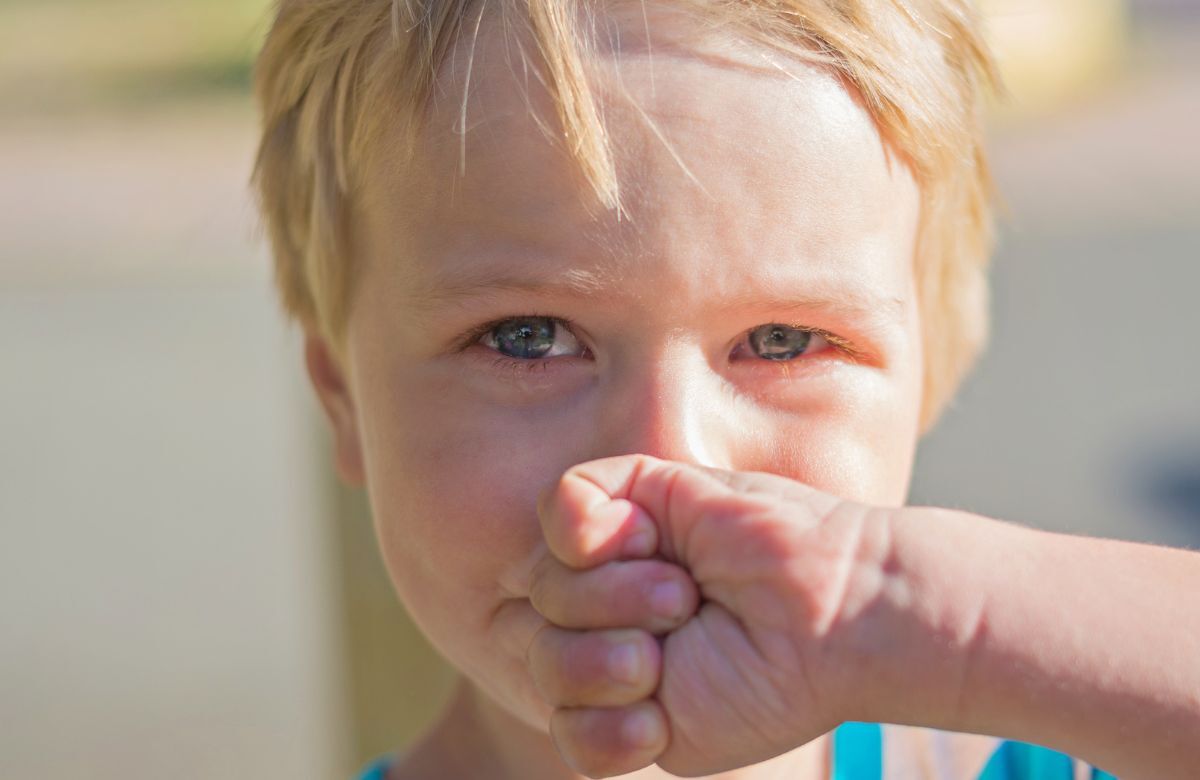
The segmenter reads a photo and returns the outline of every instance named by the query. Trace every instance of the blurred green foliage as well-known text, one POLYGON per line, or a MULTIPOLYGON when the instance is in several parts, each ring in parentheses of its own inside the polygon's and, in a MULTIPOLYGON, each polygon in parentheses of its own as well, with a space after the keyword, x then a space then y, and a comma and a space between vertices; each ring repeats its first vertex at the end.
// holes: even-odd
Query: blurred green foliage
POLYGON ((83 105, 186 99, 202 94, 247 92, 252 63, 273 11, 273 0, 5 0, 0 0, 0 98, 8 110, 46 110, 83 105))

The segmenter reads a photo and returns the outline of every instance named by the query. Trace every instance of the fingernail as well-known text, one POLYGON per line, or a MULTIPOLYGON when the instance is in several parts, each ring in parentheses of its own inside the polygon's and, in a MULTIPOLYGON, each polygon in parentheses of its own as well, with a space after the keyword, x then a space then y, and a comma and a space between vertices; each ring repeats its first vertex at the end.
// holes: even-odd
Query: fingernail
POLYGON ((656 534, 652 528, 645 527, 630 535, 626 540, 623 549, 623 555, 632 558, 641 558, 649 556, 655 552, 656 542, 656 534))
POLYGON ((616 680, 631 685, 635 685, 641 681, 641 652, 636 644, 625 642, 612 647, 609 651, 608 660, 608 673, 616 680))
POLYGON ((660 727, 659 720, 652 711, 641 709, 632 713, 627 717, 622 725, 622 736, 628 745, 639 748, 649 748, 657 746, 660 740, 660 727))
POLYGON ((659 616, 670 619, 676 619, 680 617, 684 609, 684 590, 678 582, 672 581, 666 581, 654 585, 649 596, 649 604, 652 610, 659 616))

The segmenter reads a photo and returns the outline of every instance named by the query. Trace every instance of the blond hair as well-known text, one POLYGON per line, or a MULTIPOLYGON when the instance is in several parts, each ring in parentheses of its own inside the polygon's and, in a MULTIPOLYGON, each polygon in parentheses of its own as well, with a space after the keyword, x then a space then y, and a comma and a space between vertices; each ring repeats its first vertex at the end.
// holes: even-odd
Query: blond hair
MULTIPOLYGON (((914 270, 922 315, 925 361, 922 430, 932 425, 981 350, 987 335, 986 269, 992 246, 991 187, 982 141, 982 101, 996 74, 968 0, 663 0, 735 26, 746 38, 826 65, 857 89, 884 137, 912 166, 923 196, 914 270)), ((466 24, 479 25, 485 16, 481 0, 283 0, 256 67, 255 90, 262 114, 263 134, 254 178, 275 255, 277 283, 286 311, 307 329, 323 335, 337 352, 342 347, 353 278, 353 260, 346 231, 359 176, 389 121, 414 138, 440 68, 466 24)), ((612 209, 621 205, 612 155, 584 68, 586 46, 578 21, 582 0, 492 0, 520 14, 538 48, 538 74, 554 96, 562 135, 601 202, 612 209)))

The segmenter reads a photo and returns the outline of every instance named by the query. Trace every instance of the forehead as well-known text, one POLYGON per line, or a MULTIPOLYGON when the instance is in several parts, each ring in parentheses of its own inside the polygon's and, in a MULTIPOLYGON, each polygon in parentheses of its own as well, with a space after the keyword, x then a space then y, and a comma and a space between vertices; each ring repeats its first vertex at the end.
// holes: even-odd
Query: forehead
POLYGON ((614 14, 604 20, 606 34, 586 65, 613 156, 622 205, 620 211, 603 208, 569 150, 555 102, 541 80, 545 67, 535 63, 536 44, 493 17, 484 15, 477 31, 469 24, 439 76, 414 160, 400 175, 370 177, 365 202, 366 249, 372 263, 403 263, 413 297, 424 301, 449 284, 511 276, 511 270, 604 283, 623 281, 654 296, 654 278, 671 278, 673 292, 723 289, 750 273, 767 282, 803 271, 807 283, 898 298, 909 289, 918 197, 910 171, 890 153, 857 97, 826 69, 704 27, 664 6, 650 5, 648 14, 614 14))

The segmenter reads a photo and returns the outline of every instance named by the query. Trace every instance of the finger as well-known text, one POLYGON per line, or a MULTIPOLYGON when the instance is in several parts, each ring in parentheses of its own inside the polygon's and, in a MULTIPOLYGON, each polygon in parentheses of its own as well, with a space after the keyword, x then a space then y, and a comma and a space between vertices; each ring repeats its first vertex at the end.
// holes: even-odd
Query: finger
POLYGON ((712 542, 723 542, 731 524, 726 521, 752 515, 752 510, 787 505, 794 519, 816 520, 831 512, 841 501, 783 476, 760 472, 734 472, 657 459, 646 455, 624 455, 581 463, 566 471, 548 498, 542 518, 543 533, 554 555, 570 565, 584 559, 590 567, 614 559, 621 546, 605 538, 609 524, 595 520, 596 513, 607 511, 606 503, 630 502, 645 511, 656 527, 657 553, 671 560, 685 559, 690 537, 701 523, 717 533, 712 542))
POLYGON ((644 557, 657 553, 669 553, 664 547, 664 529, 672 526, 671 514, 682 505, 691 508, 707 497, 730 494, 729 473, 665 461, 645 455, 626 455, 586 462, 568 469, 555 486, 545 491, 539 501, 539 515, 547 545, 556 557, 572 568, 588 568, 617 559, 644 557), (673 496, 675 491, 685 492, 682 502, 673 496), (727 475, 725 481, 718 477, 718 473, 727 475))
POLYGON ((590 777, 605 777, 632 772, 652 764, 668 745, 669 733, 665 715, 657 701, 649 700, 626 707, 606 709, 559 709, 551 716, 550 731, 556 746, 565 761, 577 771, 590 777))
POLYGON ((656 554, 659 544, 658 529, 653 519, 643 508, 628 500, 611 498, 583 479, 564 479, 539 497, 538 511, 544 537, 552 553, 570 567, 582 569, 617 559, 644 558, 656 554))
POLYGON ((528 661, 532 679, 547 702, 554 707, 604 707, 628 705, 650 696, 658 685, 661 669, 661 650, 656 640, 646 632, 633 629, 578 632, 547 626, 538 632, 529 648, 528 661))
POLYGON ((676 565, 660 560, 616 561, 583 571, 569 568, 548 554, 535 569, 531 583, 530 599, 535 609, 550 622, 564 628, 582 629, 639 628, 654 634, 666 633, 680 626, 695 613, 699 598, 696 586, 688 573, 676 565))

